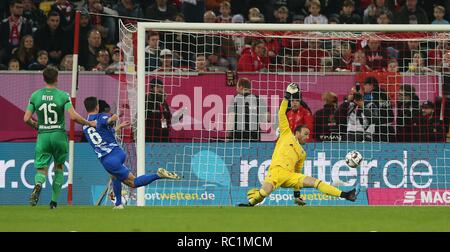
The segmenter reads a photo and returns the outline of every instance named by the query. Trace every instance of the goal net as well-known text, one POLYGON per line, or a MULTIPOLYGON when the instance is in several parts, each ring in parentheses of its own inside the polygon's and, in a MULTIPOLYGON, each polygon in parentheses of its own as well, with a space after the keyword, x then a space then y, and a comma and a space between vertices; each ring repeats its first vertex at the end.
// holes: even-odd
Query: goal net
MULTIPOLYGON (((450 58, 449 33, 443 27, 429 26, 404 26, 400 25, 363 27, 358 25, 310 26, 288 25, 157 23, 139 23, 139 27, 121 26, 121 45, 125 67, 120 75, 119 108, 121 119, 132 120, 132 128, 124 130, 121 135, 130 163, 137 175, 155 171, 159 166, 178 173, 184 178, 178 181, 159 180, 133 194, 138 205, 235 205, 246 200, 247 190, 261 186, 270 166, 270 162, 277 138, 278 110, 288 84, 294 82, 301 87, 302 98, 290 102, 286 115, 292 130, 299 125, 306 125, 312 133, 304 148, 308 155, 301 172, 345 190, 357 187, 360 192, 356 203, 325 195, 314 189, 302 189, 301 194, 309 205, 450 205, 450 172, 447 161, 448 106, 446 102, 450 58), (349 168, 345 162, 345 155, 352 150, 359 151, 365 157, 359 168, 349 168)), ((293 189, 278 188, 261 205, 293 205, 293 189)))

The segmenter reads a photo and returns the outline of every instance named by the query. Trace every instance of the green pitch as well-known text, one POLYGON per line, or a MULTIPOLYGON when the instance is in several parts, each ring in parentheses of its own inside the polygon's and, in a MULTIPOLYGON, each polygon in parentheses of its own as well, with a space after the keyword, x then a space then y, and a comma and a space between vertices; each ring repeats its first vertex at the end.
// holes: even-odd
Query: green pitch
POLYGON ((226 232, 237 231, 253 232, 262 231, 377 231, 450 231, 450 207, 262 207, 248 208, 226 207, 128 207, 122 210, 114 210, 110 207, 80 206, 61 206, 56 210, 49 210, 47 206, 32 207, 28 206, 0 206, 0 231, 188 231, 206 232, 215 231, 222 231, 226 232))

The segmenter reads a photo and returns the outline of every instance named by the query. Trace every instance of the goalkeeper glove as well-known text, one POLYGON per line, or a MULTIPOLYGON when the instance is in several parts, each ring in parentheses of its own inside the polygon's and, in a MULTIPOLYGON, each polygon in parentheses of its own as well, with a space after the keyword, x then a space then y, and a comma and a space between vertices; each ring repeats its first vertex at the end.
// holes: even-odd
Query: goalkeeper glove
POLYGON ((294 98, 295 99, 299 99, 300 97, 299 88, 297 84, 295 83, 290 83, 287 88, 286 90, 285 97, 286 99, 290 100, 294 98))

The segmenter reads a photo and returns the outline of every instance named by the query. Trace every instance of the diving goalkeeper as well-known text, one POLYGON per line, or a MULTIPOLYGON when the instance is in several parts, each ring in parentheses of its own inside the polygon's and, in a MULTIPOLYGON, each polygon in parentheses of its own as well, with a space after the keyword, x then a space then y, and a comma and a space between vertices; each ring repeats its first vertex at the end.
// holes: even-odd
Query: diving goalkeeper
POLYGON ((294 189, 294 195, 295 203, 299 205, 306 205, 300 195, 300 188, 315 188, 321 192, 328 195, 344 198, 350 201, 356 201, 356 189, 346 192, 344 192, 318 179, 301 174, 306 157, 306 153, 302 146, 304 145, 309 137, 310 131, 306 126, 302 125, 297 126, 293 135, 286 116, 286 112, 289 100, 296 99, 301 100, 301 94, 297 84, 291 82, 287 88, 285 98, 281 103, 278 115, 279 119, 279 123, 280 135, 273 152, 272 161, 270 165, 269 170, 261 189, 250 189, 247 193, 248 203, 240 204, 238 206, 253 206, 261 202, 276 189, 280 187, 294 189))

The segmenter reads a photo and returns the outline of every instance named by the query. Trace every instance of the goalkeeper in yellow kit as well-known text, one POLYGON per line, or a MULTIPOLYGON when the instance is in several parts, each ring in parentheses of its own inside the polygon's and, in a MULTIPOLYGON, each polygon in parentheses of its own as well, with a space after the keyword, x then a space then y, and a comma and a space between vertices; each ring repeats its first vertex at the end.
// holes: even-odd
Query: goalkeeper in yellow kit
POLYGON ((261 202, 276 189, 280 187, 294 189, 294 195, 295 203, 299 205, 306 205, 300 195, 300 189, 313 187, 325 194, 343 198, 352 201, 356 201, 356 189, 346 192, 340 190, 315 178, 302 174, 302 170, 306 157, 306 153, 302 146, 304 145, 309 137, 310 131, 307 127, 303 125, 297 126, 293 134, 290 128, 286 115, 289 100, 294 99, 301 99, 300 91, 297 84, 291 82, 287 88, 285 98, 281 103, 278 115, 279 119, 279 125, 280 135, 275 147, 268 173, 261 188, 259 189, 250 189, 247 194, 248 202, 238 206, 253 206, 261 202))

